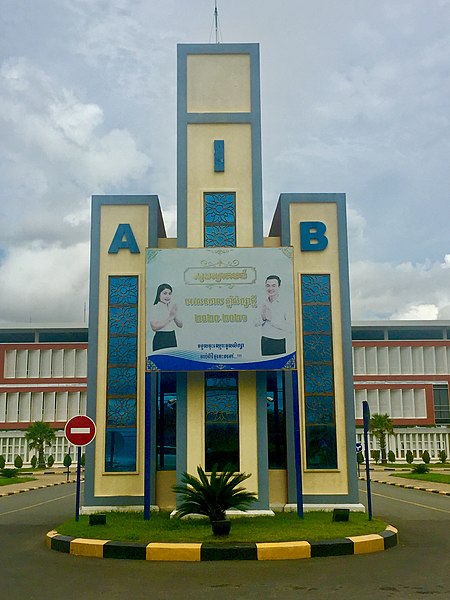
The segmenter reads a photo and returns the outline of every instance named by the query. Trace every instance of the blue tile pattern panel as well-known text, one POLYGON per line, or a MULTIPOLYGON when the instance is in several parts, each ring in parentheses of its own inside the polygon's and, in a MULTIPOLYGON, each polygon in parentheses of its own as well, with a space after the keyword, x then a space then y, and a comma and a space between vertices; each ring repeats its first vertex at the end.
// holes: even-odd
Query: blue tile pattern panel
POLYGON ((304 376, 305 405, 306 449, 306 464, 308 469, 337 469, 336 425, 335 420, 335 399, 333 365, 330 275, 301 275, 304 376))
POLYGON ((132 472, 136 470, 137 412, 137 342, 138 320, 138 276, 109 276, 108 333, 106 433, 105 464, 105 472, 132 472))
POLYGON ((224 150, 224 140, 214 140, 214 172, 224 172, 225 168, 224 157, 225 148, 224 150))
POLYGON ((236 199, 234 193, 204 193, 204 247, 236 247, 236 199))
POLYGON ((239 470, 239 426, 238 373, 213 372, 205 374, 205 465, 207 471, 211 471, 214 465, 218 465, 220 471, 227 465, 231 465, 234 470, 239 470))

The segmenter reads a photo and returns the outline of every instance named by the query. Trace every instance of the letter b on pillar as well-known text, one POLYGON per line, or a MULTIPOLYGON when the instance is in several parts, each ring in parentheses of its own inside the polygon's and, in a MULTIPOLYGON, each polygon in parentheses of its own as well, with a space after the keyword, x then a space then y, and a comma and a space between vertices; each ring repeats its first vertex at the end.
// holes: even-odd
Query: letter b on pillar
POLYGON ((322 222, 304 221, 306 222, 300 222, 300 248, 302 252, 319 251, 324 251, 328 244, 328 239, 325 235, 326 229, 326 225, 322 222))

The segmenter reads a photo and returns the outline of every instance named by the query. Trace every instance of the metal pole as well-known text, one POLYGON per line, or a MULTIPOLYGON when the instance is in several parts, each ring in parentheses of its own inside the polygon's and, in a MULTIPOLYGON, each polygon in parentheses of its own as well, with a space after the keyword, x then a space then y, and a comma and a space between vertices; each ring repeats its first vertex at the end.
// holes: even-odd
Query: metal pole
POLYGON ((79 519, 80 499, 80 491, 81 469, 81 446, 77 446, 77 469, 76 492, 76 502, 75 519, 78 523, 79 519))
POLYGON ((369 448, 368 435, 370 419, 370 412, 369 407, 367 401, 363 401, 363 410, 364 432, 365 463, 366 473, 367 498, 368 500, 368 514, 369 520, 372 520, 372 510, 371 487, 370 477, 369 458, 369 448))
POLYGON ((293 395, 293 406, 294 428, 294 447, 295 459, 296 481, 297 505, 297 513, 299 518, 303 518, 303 500, 302 479, 301 454, 300 431, 299 401, 298 388, 298 374, 296 370, 292 371, 293 395))
POLYGON ((150 486, 151 464, 151 386, 151 374, 147 373, 145 377, 145 433, 144 478, 144 520, 150 520, 150 486))

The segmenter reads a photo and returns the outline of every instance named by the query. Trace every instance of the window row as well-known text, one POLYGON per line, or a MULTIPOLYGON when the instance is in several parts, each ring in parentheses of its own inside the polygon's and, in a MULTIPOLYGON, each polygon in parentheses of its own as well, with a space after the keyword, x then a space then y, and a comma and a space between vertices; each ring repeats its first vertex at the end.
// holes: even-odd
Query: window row
POLYGON ((57 421, 64 422, 76 415, 86 413, 86 392, 74 392, 62 391, 60 392, 6 392, 0 393, 0 422, 12 423, 21 422, 32 422, 36 421, 53 422, 57 421))
POLYGON ((402 374, 450 374, 450 346, 369 346, 365 347, 355 346, 353 350, 354 375, 377 374, 387 374, 391 375, 402 374))
MULTIPOLYGON (((415 459, 420 459, 424 451, 427 450, 433 460, 439 459, 439 452, 445 450, 448 454, 450 446, 450 434, 447 432, 427 431, 425 430, 420 432, 396 432, 392 435, 386 436, 387 448, 387 452, 392 450, 398 460, 405 460, 407 451, 411 451, 415 459)), ((379 441, 369 433, 369 451, 379 450, 379 441)), ((364 449, 364 442, 362 430, 358 430, 356 436, 356 441, 362 444, 364 449)))
MULTIPOLYGON (((4 457, 7 464, 13 464, 16 456, 20 456, 25 464, 29 464, 33 456, 36 455, 36 450, 29 450, 24 434, 20 434, 12 436, 3 434, 0 438, 0 455, 4 457)), ((68 442, 64 435, 64 431, 57 431, 55 440, 51 446, 45 446, 45 459, 52 455, 57 465, 62 465, 65 454, 70 454, 73 463, 77 463, 77 449, 68 442)))
POLYGON ((371 414, 387 414, 392 418, 414 418, 418 419, 427 417, 426 396, 424 388, 400 389, 359 389, 355 390, 355 415, 356 419, 363 419, 362 402, 367 400, 371 414))
POLYGON ((4 376, 7 378, 44 378, 67 377, 87 377, 87 349, 83 348, 59 349, 47 348, 49 349, 14 349, 5 351, 5 359, 4 376))

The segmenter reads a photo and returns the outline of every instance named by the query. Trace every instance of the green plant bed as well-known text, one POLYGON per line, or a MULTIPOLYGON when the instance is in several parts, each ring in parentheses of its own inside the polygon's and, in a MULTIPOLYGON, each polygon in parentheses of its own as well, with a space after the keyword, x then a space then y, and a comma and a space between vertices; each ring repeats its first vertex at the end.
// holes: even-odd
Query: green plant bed
POLYGON ((314 512, 306 513, 304 519, 299 519, 296 513, 278 513, 273 517, 241 517, 232 519, 231 533, 223 540, 212 535, 210 523, 207 519, 170 519, 169 513, 162 512, 152 513, 149 521, 144 521, 142 513, 134 513, 112 512, 107 514, 106 525, 89 526, 89 516, 81 516, 77 523, 73 518, 56 528, 59 534, 78 537, 142 543, 159 542, 207 542, 228 543, 238 542, 299 541, 303 540, 314 541, 375 533, 385 530, 386 523, 377 519, 370 521, 365 513, 350 513, 349 522, 332 522, 332 512, 314 512))
POLYGON ((450 474, 436 473, 419 474, 415 473, 397 473, 391 476, 395 477, 418 480, 431 482, 438 483, 450 484, 450 474))
MULTIPOLYGON (((411 464, 405 463, 393 463, 381 464, 375 465, 381 469, 386 468, 398 470, 410 469, 417 464, 423 464, 421 463, 415 463, 411 464)), ((450 468, 450 463, 429 463, 427 466, 431 469, 446 469, 450 468)), ((371 467, 376 466, 371 464, 371 467)))
POLYGON ((17 483, 22 483, 32 481, 33 481, 37 478, 31 477, 12 477, 10 478, 0 478, 0 486, 4 486, 11 485, 17 483))

